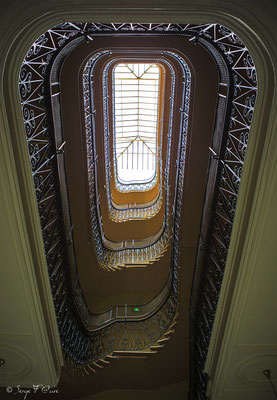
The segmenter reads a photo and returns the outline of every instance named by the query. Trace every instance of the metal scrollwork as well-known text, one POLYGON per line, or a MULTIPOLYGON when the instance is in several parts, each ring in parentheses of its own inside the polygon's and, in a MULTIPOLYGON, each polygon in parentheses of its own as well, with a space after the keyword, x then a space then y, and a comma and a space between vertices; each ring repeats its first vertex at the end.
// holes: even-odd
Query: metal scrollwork
MULTIPOLYGON (((127 264, 142 264, 151 263, 159 259, 163 254, 168 246, 171 235, 169 220, 169 175, 172 134, 171 123, 167 137, 167 156, 163 180, 161 169, 160 176, 160 180, 163 184, 165 192, 165 211, 164 222, 165 228, 162 234, 155 243, 144 247, 139 250, 135 248, 122 249, 117 251, 107 249, 103 244, 101 239, 103 235, 102 228, 100 223, 101 215, 99 208, 98 196, 98 189, 96 184, 97 168, 95 142, 95 120, 93 92, 93 73, 96 62, 109 52, 105 51, 96 55, 88 61, 84 69, 83 80, 84 105, 87 145, 87 154, 89 177, 89 186, 92 230, 99 263, 103 269, 114 267, 118 268, 127 264)), ((182 58, 174 53, 166 52, 162 54, 169 54, 179 62, 183 69, 184 76, 186 77, 184 91, 186 98, 184 105, 183 121, 184 129, 186 132, 189 105, 190 85, 190 72, 186 64, 182 58)), ((115 214, 114 208, 112 204, 110 190, 110 183, 111 177, 110 168, 109 128, 105 125, 104 132, 105 144, 106 184, 109 210, 111 215, 115 214)), ((167 63, 171 71, 173 84, 171 88, 170 119, 172 121, 174 98, 174 91, 175 75, 172 67, 169 62, 163 61, 167 63)), ((184 163, 186 144, 181 148, 181 162, 183 163, 182 170, 184 170, 184 163)), ((103 75, 104 83, 103 88, 107 87, 107 75, 106 70, 111 66, 108 64, 105 69, 103 75)), ((104 109, 105 121, 108 120, 108 111, 107 100, 104 103, 104 109)), ((119 213, 122 218, 126 218, 130 210, 125 210, 119 213)), ((129 213, 140 215, 140 208, 129 213)), ((182 196, 182 182, 179 188, 179 195, 182 196)), ((175 222, 179 221, 179 215, 176 213, 175 222)), ((107 94, 104 90, 104 99, 108 98, 107 94)), ((150 211, 154 206, 150 206, 150 211)), ((184 139, 181 140, 185 143, 184 139)))
MULTIPOLYGON (((233 86, 229 101, 227 117, 223 132, 222 147, 213 161, 218 163, 217 176, 215 180, 213 205, 210 213, 208 229, 200 228, 206 243, 199 242, 199 252, 204 251, 204 266, 197 265, 193 287, 199 287, 193 293, 191 303, 191 376, 190 399, 205 399, 206 381, 204 367, 229 246, 238 192, 257 91, 257 78, 254 62, 248 50, 234 32, 218 24, 185 24, 75 23, 67 22, 50 29, 38 38, 29 50, 23 62, 19 77, 19 91, 22 105, 23 117, 40 217, 49 274, 57 317, 62 346, 68 363, 72 368, 81 372, 93 361, 117 348, 126 349, 140 349, 154 341, 171 320, 178 303, 179 224, 178 220, 181 210, 179 191, 182 186, 183 177, 182 170, 178 168, 177 193, 175 200, 175 209, 173 239, 172 270, 173 277, 171 294, 160 310, 148 320, 136 322, 131 325, 118 322, 98 331, 91 336, 84 327, 75 308, 68 279, 67 237, 64 232, 60 207, 59 186, 56 165, 56 156, 53 144, 53 134, 47 120, 48 113, 44 87, 49 64, 58 53, 72 38, 83 36, 85 41, 86 35, 132 33, 145 35, 155 33, 184 35, 215 51, 223 57, 229 69, 229 74, 233 86), (124 332, 119 342, 118 332, 124 332)), ((186 146, 186 129, 188 118, 188 105, 185 101, 183 124, 184 130, 181 138, 182 148, 186 146)), ((182 167, 186 153, 182 151, 178 165, 182 167)), ((96 242, 101 246, 100 241, 96 237, 96 242)))

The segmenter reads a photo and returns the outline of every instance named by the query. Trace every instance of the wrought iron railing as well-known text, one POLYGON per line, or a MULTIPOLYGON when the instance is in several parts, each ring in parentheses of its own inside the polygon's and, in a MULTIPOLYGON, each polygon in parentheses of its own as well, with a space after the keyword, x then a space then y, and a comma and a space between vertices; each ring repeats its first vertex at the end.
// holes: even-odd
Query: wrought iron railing
POLYGON ((244 44, 235 34, 225 27, 208 25, 202 32, 208 37, 214 47, 224 57, 229 73, 230 84, 228 92, 225 84, 221 85, 219 93, 216 122, 212 144, 210 148, 211 154, 206 190, 206 195, 202 218, 190 305, 190 329, 191 347, 190 390, 189 399, 206 399, 207 377, 204 372, 206 359, 208 350, 219 296, 229 247, 236 206, 239 187, 257 91, 257 81, 255 68, 252 58, 244 44), (224 104, 227 98, 227 109, 224 104), (220 118, 223 113, 225 115, 224 119, 220 118))
MULTIPOLYGON (((144 264, 151 263, 159 259, 165 251, 168 245, 171 234, 171 228, 169 206, 169 181, 172 134, 172 125, 174 102, 175 80, 175 75, 172 65, 166 60, 157 58, 157 62, 162 62, 167 64, 171 72, 172 86, 171 84, 170 116, 169 127, 167 135, 167 146, 165 167, 164 174, 160 171, 160 186, 163 186, 165 194, 164 230, 158 240, 153 244, 144 246, 139 249, 137 247, 117 250, 117 251, 106 248, 102 240, 103 232, 100 222, 101 218, 100 205, 98 199, 97 168, 97 157, 95 141, 96 132, 95 127, 95 115, 93 81, 93 72, 96 64, 103 55, 111 54, 116 55, 117 51, 110 51, 102 52, 93 56, 87 63, 84 69, 83 82, 87 148, 89 193, 90 193, 91 226, 99 263, 102 268, 115 268, 130 264, 144 264)), ((111 198, 110 180, 111 182, 110 165, 109 130, 108 123, 109 118, 108 111, 108 93, 106 92, 108 75, 107 72, 110 67, 117 59, 109 62, 105 68, 103 73, 104 101, 104 132, 106 175, 106 190, 108 198, 109 209, 113 208, 111 198)), ((190 72, 183 58, 172 52, 163 51, 164 58, 168 55, 177 60, 182 68, 185 81, 183 96, 186 96, 187 103, 189 102, 190 84, 190 72)), ((161 56, 161 52, 152 51, 153 55, 157 57, 161 56)), ((126 58, 129 54, 126 50, 126 58)), ((175 216, 175 221, 177 224, 177 217, 175 216)), ((161 146, 160 148, 160 159, 161 157, 161 146)), ((184 164, 182 167, 184 171, 184 164)))
MULTIPOLYGON (((170 225, 168 222, 169 216, 169 197, 168 192, 165 188, 165 222, 163 231, 160 237, 152 244, 146 245, 139 249, 136 246, 114 250, 109 249, 104 245, 103 240, 104 232, 101 223, 101 216, 100 205, 98 200, 99 196, 97 177, 97 156, 95 140, 95 136, 96 132, 95 127, 94 97, 93 82, 93 73, 96 63, 102 56, 111 53, 107 51, 95 55, 87 63, 84 68, 83 77, 84 106, 87 150, 88 176, 90 205, 91 225, 98 261, 100 265, 103 269, 112 268, 119 268, 129 264, 147 264, 158 260, 166 250, 168 246, 171 234, 170 225)), ((106 80, 107 78, 105 73, 104 86, 104 130, 106 185, 106 191, 108 199, 108 206, 110 210, 115 211, 112 203, 110 185, 110 160, 109 137, 109 130, 107 124, 108 119, 107 112, 107 100, 108 95, 105 91, 107 85, 106 80)), ((126 218, 127 210, 121 212, 126 218)), ((135 213, 139 213, 138 209, 135 213)), ((165 186, 169 183, 165 183, 165 186)))
MULTIPOLYGON (((59 58, 65 57, 67 52, 63 54, 61 50, 67 39, 74 37, 76 33, 72 27, 67 30, 65 26, 50 30, 39 38, 34 44, 28 53, 23 63, 20 75, 20 90, 26 133, 34 179, 49 271, 62 346, 64 350, 68 363, 79 371, 86 371, 97 357, 101 357, 113 350, 122 348, 131 350, 144 348, 156 342, 170 324, 177 308, 178 286, 177 263, 172 270, 172 287, 169 296, 155 314, 143 321, 130 321, 127 325, 117 322, 90 335, 84 327, 76 309, 71 292, 74 286, 70 280, 67 266, 73 262, 68 255, 72 250, 72 227, 65 232, 63 228, 64 222, 70 223, 70 217, 61 206, 61 198, 66 198, 63 188, 59 184, 63 178, 59 174, 58 166, 64 164, 63 144, 61 135, 62 131, 60 125, 56 126, 55 134, 58 132, 58 137, 54 138, 53 120, 57 115, 60 106, 59 101, 60 96, 59 85, 53 80, 50 87, 46 84, 49 78, 47 74, 47 66, 52 64, 54 51, 59 58), (112 340, 112 332, 121 331, 121 338, 125 329, 131 335, 124 345, 120 342, 112 340), (146 327, 149 331, 147 338, 142 336, 142 332, 146 327), (49 100, 51 95, 55 98, 52 104, 52 114, 49 100), (52 84, 55 88, 54 94, 52 84)), ((75 40, 79 42, 83 39, 78 36, 75 40)), ((58 73, 54 67, 54 75, 58 73)), ((179 262, 175 255, 174 261, 179 262)), ((177 218, 181 217, 176 213, 177 218)))
MULTIPOLYGON (((248 50, 238 37, 230 30, 217 24, 122 24, 64 23, 48 31, 39 37, 29 50, 23 62, 20 73, 19 86, 27 141, 44 242, 46 256, 62 346, 69 364, 76 370, 89 372, 89 367, 93 361, 117 348, 126 349, 140 349, 154 342, 161 333, 159 326, 167 329, 178 305, 179 224, 174 222, 174 239, 172 269, 172 287, 171 294, 157 313, 148 320, 126 323, 117 322, 91 335, 85 328, 76 309, 71 293, 72 287, 68 273, 68 266, 71 262, 72 246, 72 235, 71 228, 64 232, 64 221, 71 218, 62 214, 61 199, 64 195, 60 190, 57 165, 63 163, 62 142, 57 147, 53 138, 53 125, 49 102, 48 69, 55 57, 59 57, 65 44, 86 40, 89 35, 121 33, 126 34, 138 33, 147 35, 153 33, 171 34, 187 36, 191 40, 204 46, 212 53, 218 64, 225 60, 233 86, 230 94, 222 91, 218 105, 218 117, 226 112, 229 117, 225 124, 222 123, 223 114, 215 128, 224 133, 223 138, 218 141, 216 137, 211 147, 212 153, 198 254, 191 299, 191 378, 190 399, 205 399, 206 386, 204 368, 208 347, 228 250, 242 169, 256 96, 257 82, 254 63, 248 50), (119 342, 117 332, 125 332, 124 339, 119 342), (148 330, 152 334, 146 338, 142 331, 148 330), (229 104, 229 110, 224 106, 224 95, 229 104), (207 212, 211 205, 212 213, 207 212)), ((185 132, 181 139, 179 167, 176 188, 181 188, 183 177, 182 168, 184 164, 186 137, 185 132)), ((175 218, 181 218, 181 190, 177 190, 175 200, 175 218)), ((188 113, 184 113, 183 126, 187 127, 188 113)), ((57 99, 59 99, 59 90, 57 86, 57 99)))
POLYGON ((141 205, 141 206, 134 204, 129 205, 128 207, 119 209, 120 208, 115 207, 109 193, 109 197, 108 201, 111 206, 109 210, 109 216, 112 221, 117 222, 124 222, 132 220, 144 220, 152 218, 157 215, 161 208, 162 207, 163 197, 162 191, 159 190, 159 193, 153 204, 146 206, 141 205))

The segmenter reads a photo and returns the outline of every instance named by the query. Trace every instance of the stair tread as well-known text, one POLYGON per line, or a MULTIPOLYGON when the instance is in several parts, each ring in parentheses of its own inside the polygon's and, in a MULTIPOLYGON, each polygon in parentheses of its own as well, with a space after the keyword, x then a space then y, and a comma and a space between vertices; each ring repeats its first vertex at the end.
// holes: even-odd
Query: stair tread
POLYGON ((156 342, 159 344, 165 343, 169 341, 171 339, 168 337, 164 337, 160 339, 156 342))
POLYGON ((154 354, 155 354, 155 351, 147 350, 148 351, 142 350, 144 351, 114 351, 113 354, 118 358, 145 358, 154 354))
POLYGON ((161 348, 164 348, 164 345, 155 345, 151 346, 151 351, 163 349, 161 348))
POLYGON ((97 363, 100 361, 98 361, 93 363, 95 367, 96 366, 98 368, 102 368, 100 369, 104 368, 104 366, 97 363))
POLYGON ((106 365, 110 364, 110 362, 104 359, 101 359, 97 361, 100 362, 106 365))
POLYGON ((171 330, 170 330, 166 332, 165 332, 163 336, 166 337, 167 337, 174 333, 176 331, 173 329, 171 330))
POLYGON ((106 354, 105 359, 110 360, 111 360, 111 361, 116 359, 116 357, 112 355, 107 355, 106 354))

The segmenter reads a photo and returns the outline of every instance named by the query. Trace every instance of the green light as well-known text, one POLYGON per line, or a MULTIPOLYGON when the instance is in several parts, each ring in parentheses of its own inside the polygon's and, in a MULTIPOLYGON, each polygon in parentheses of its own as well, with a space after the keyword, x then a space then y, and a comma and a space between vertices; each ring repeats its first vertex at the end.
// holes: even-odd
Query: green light
POLYGON ((139 312, 140 310, 138 307, 134 307, 133 310, 135 312, 139 312))

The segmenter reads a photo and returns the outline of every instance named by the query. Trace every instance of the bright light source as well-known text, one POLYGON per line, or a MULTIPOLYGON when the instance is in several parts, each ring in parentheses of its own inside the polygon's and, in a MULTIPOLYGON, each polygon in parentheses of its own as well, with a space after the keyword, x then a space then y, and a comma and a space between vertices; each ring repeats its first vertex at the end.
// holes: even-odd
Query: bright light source
POLYGON ((159 89, 160 81, 160 70, 157 64, 136 63, 138 64, 119 64, 114 68, 113 75, 114 110, 115 160, 117 176, 117 180, 122 184, 146 184, 153 180, 157 175, 157 142, 159 89))

